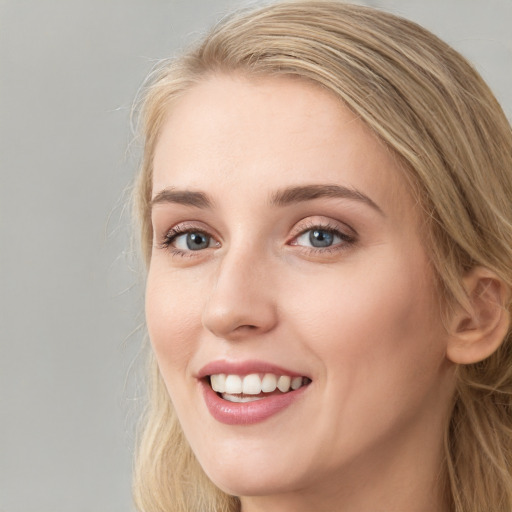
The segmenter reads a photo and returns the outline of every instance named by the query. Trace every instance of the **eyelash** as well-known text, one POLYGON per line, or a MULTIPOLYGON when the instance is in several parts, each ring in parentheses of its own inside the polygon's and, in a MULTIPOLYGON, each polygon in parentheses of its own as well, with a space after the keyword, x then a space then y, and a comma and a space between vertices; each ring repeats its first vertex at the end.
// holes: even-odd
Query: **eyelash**
MULTIPOLYGON (((357 236, 348 234, 340 230, 339 228, 328 223, 316 223, 313 222, 301 228, 300 232, 294 235, 288 244, 297 247, 310 254, 328 254, 345 250, 357 242, 357 236), (332 246, 320 247, 305 247, 293 242, 305 234, 315 230, 321 231, 331 235, 339 237, 341 241, 332 246)), ((175 240, 180 236, 190 233, 196 233, 204 235, 211 239, 215 238, 205 230, 194 226, 186 225, 177 225, 167 232, 164 237, 163 241, 159 244, 159 248, 167 250, 171 252, 172 256, 185 257, 193 257, 195 253, 202 252, 202 250, 191 250, 185 251, 177 248, 172 245, 175 240)))
POLYGON ((193 257, 195 252, 201 252, 199 251, 184 251, 173 246, 173 242, 180 236, 190 233, 199 233, 205 235, 210 238, 213 238, 208 232, 203 229, 194 226, 186 225, 177 225, 170 230, 165 234, 162 242, 159 246, 159 248, 164 249, 170 251, 172 256, 185 257, 193 257))
POLYGON ((333 225, 329 223, 323 223, 310 221, 304 227, 303 225, 297 234, 293 235, 292 242, 295 241, 305 234, 312 231, 317 230, 339 237, 341 241, 332 246, 322 247, 309 247, 301 246, 295 243, 288 242, 289 244, 302 249, 310 254, 329 254, 343 251, 354 245, 357 241, 357 238, 355 234, 351 235, 345 232, 340 230, 338 226, 333 225))

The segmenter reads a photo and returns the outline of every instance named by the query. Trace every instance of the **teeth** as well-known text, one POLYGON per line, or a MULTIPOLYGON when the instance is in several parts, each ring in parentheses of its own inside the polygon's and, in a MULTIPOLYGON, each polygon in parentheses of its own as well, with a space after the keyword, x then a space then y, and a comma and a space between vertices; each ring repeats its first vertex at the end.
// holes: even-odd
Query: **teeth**
POLYGON ((233 394, 222 393, 222 398, 228 401, 236 403, 242 403, 256 401, 263 399, 264 397, 251 396, 231 395, 233 394))
POLYGON ((224 399, 236 402, 244 402, 251 401, 262 393, 272 393, 277 389, 283 393, 293 390, 297 390, 304 385, 310 383, 309 379, 300 376, 292 377, 285 375, 278 376, 270 373, 264 374, 254 374, 242 376, 231 374, 215 374, 210 376, 210 381, 212 389, 216 392, 222 394, 224 399), (241 395, 250 395, 248 396, 239 396, 241 395))
POLYGON ((217 392, 221 392, 225 391, 226 374, 216 374, 215 375, 211 375, 210 379, 211 381, 211 386, 213 390, 217 392))
POLYGON ((274 392, 277 386, 277 377, 273 374, 265 374, 262 380, 262 382, 261 387, 263 392, 274 392))
POLYGON ((251 374, 244 377, 243 382, 243 387, 242 392, 243 394, 256 395, 260 394, 262 390, 262 384, 258 374, 251 374))
POLYGON ((277 386, 280 391, 284 393, 290 390, 291 378, 288 376, 280 376, 277 382, 277 386))
POLYGON ((238 394, 242 393, 242 380, 240 376, 236 375, 227 375, 225 383, 225 389, 219 392, 224 392, 230 394, 238 394))
POLYGON ((291 380, 291 389, 294 390, 298 389, 302 386, 303 382, 303 381, 302 377, 296 377, 291 380))

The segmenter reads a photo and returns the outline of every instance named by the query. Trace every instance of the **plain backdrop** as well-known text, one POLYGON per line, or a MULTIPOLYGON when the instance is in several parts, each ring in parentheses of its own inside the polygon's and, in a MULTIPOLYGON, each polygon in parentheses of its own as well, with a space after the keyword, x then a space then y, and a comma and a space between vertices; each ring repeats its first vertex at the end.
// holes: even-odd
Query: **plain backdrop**
MULTIPOLYGON (((138 355, 143 341, 143 281, 131 257, 129 217, 126 211, 126 189, 134 176, 139 156, 137 144, 131 144, 130 106, 142 81, 157 59, 169 56, 194 40, 226 11, 249 2, 225 0, 0 0, 0 512, 132 512, 130 485, 134 424, 140 402, 141 359, 138 355)), ((417 21, 435 32, 474 62, 512 119, 512 0, 377 0, 358 3, 381 7, 417 21)))

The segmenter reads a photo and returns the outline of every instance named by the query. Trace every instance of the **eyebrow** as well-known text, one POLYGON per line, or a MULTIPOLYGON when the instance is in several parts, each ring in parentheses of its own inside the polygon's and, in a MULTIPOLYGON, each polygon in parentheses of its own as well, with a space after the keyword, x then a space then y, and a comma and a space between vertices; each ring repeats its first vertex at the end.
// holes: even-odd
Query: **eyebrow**
POLYGON ((271 197, 270 204, 277 206, 284 206, 295 203, 313 200, 319 198, 337 198, 354 200, 362 202, 373 208, 382 215, 384 214, 380 207, 370 198, 361 192, 355 189, 337 185, 326 185, 320 184, 318 185, 311 185, 291 187, 275 192, 271 197))
MULTIPOLYGON (((310 185, 290 187, 280 190, 272 194, 270 198, 270 206, 286 206, 291 204, 303 202, 325 197, 330 198, 337 198, 354 200, 362 202, 371 207, 382 215, 384 214, 380 207, 370 198, 361 192, 352 188, 336 185, 329 185, 320 184, 316 185, 310 185)), ((212 207, 212 202, 206 194, 198 191, 180 190, 173 187, 167 187, 156 194, 152 199, 150 203, 151 208, 157 204, 173 203, 205 209, 212 207)))
POLYGON ((211 208, 212 203, 206 194, 202 192, 175 189, 174 187, 168 187, 158 192, 152 199, 150 203, 151 208, 157 204, 172 203, 201 208, 211 208))

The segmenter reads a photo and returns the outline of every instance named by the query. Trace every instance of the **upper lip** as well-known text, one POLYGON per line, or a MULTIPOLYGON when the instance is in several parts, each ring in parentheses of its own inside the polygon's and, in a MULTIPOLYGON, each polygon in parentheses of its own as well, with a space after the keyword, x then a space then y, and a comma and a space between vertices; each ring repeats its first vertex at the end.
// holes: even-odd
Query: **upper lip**
POLYGON ((269 362, 258 360, 233 361, 223 360, 216 360, 207 364, 198 371, 197 378, 200 379, 212 375, 219 374, 246 375, 256 373, 271 373, 277 375, 286 375, 292 377, 299 377, 297 376, 308 377, 305 374, 282 367, 269 362))

